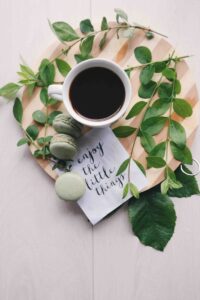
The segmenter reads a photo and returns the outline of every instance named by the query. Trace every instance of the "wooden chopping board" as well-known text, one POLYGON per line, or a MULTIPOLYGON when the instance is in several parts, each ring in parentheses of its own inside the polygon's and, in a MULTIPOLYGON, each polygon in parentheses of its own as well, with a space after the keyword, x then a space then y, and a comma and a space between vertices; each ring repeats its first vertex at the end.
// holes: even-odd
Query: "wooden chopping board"
MULTIPOLYGON (((92 57, 99 57, 109 59, 114 61, 124 68, 131 66, 139 65, 133 54, 134 48, 142 45, 148 47, 152 52, 153 60, 162 60, 168 57, 174 48, 167 40, 157 35, 151 40, 147 40, 143 32, 141 31, 137 31, 132 39, 128 40, 124 38, 117 39, 114 29, 108 33, 106 45, 102 51, 99 50, 99 42, 102 36, 100 33, 95 39, 95 40, 92 52, 92 57)), ((181 82, 182 86, 182 90, 179 98, 187 99, 193 108, 193 113, 191 117, 183 119, 174 113, 173 119, 181 123, 185 127, 187 138, 187 144, 190 148, 194 140, 195 132, 199 123, 199 105, 197 89, 191 73, 187 64, 184 60, 183 62, 179 63, 177 68, 178 78, 181 82)), ((46 110, 39 98, 40 89, 38 87, 31 98, 27 96, 27 91, 25 90, 23 94, 22 101, 24 110, 23 125, 24 128, 28 127, 31 123, 33 125, 32 114, 35 110, 46 110)), ((163 169, 156 169, 152 168, 147 170, 147 177, 149 181, 149 185, 145 189, 149 189, 162 181, 164 177, 163 169)), ((141 100, 138 96, 137 92, 140 84, 139 79, 139 71, 133 71, 130 79, 132 84, 133 92, 132 101, 129 108, 130 109, 134 103, 141 100)), ((133 154, 133 158, 141 162, 146 168, 146 153, 140 144, 139 138, 137 138, 133 154)), ((39 62, 44 58, 52 59, 58 55, 63 47, 58 41, 48 48, 42 56, 39 62)), ((36 159, 42 169, 50 176, 54 179, 58 176, 56 171, 53 171, 50 162, 39 159, 36 159)), ((74 58, 74 54, 79 53, 78 44, 71 49, 66 58, 65 56, 60 57, 65 60, 73 67, 76 63, 74 58)), ((130 120, 125 120, 125 117, 121 119, 116 123, 112 125, 112 128, 122 125, 128 125, 136 127, 141 116, 135 118, 130 120)), ((132 140, 133 136, 119 140, 120 141, 129 154, 131 150, 132 140)), ((167 128, 164 128, 161 133, 155 136, 156 144, 166 139, 167 132, 167 128)), ((174 159, 170 152, 168 156, 170 168, 176 169, 180 163, 174 159)), ((54 109, 65 112, 65 107, 61 102, 55 105, 54 109)), ((40 132, 39 136, 44 136, 44 128, 38 125, 40 132)), ((63 81, 63 77, 56 73, 56 81, 63 81)), ((53 128, 49 128, 47 134, 48 135, 54 134, 53 128)), ((31 145, 29 149, 33 152, 35 150, 31 145)), ((182 56, 188 53, 181 53, 182 56)), ((48 112, 52 112, 50 108, 48 112)))

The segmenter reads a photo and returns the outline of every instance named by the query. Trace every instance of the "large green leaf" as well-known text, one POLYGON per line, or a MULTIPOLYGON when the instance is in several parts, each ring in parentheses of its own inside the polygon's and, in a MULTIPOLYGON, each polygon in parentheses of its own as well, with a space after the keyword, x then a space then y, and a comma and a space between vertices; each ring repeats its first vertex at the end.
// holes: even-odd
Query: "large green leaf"
POLYGON ((83 57, 87 57, 90 53, 92 49, 93 45, 94 37, 94 35, 89 35, 91 36, 86 37, 82 42, 80 45, 80 48, 81 54, 83 57))
POLYGON ((23 109, 22 104, 19 98, 16 98, 13 106, 13 114, 17 122, 19 122, 21 125, 23 114, 23 109))
POLYGON ((90 19, 84 19, 86 20, 82 20, 80 23, 80 29, 82 33, 86 33, 93 32, 94 30, 94 28, 92 24, 91 23, 90 19))
POLYGON ((184 127, 181 124, 176 121, 172 120, 170 120, 170 136, 171 140, 175 143, 182 149, 185 147, 186 143, 186 135, 184 127))
POLYGON ((16 97, 17 92, 18 92, 21 87, 20 85, 13 83, 9 83, 7 84, 1 88, 0 89, 0 96, 4 97, 10 100, 16 97))
POLYGON ((55 68, 53 64, 47 59, 43 59, 40 65, 39 70, 39 75, 41 79, 45 86, 47 86, 53 83, 54 82, 55 72, 55 68))
POLYGON ((129 202, 129 207, 128 209, 129 217, 132 227, 132 229, 135 234, 144 245, 150 246, 158 250, 163 251, 168 242, 172 236, 174 231, 176 219, 176 215, 173 203, 169 197, 158 192, 153 189, 148 191, 141 194, 139 199, 132 198, 129 202))
POLYGON ((150 81, 149 83, 145 85, 141 84, 140 88, 139 86, 138 94, 140 98, 147 99, 151 98, 154 93, 155 95, 157 84, 155 81, 150 81))
POLYGON ((186 117, 190 117, 192 114, 192 107, 186 100, 182 99, 180 99, 176 98, 175 100, 174 98, 173 108, 175 112, 179 115, 184 118, 186 117))
POLYGON ((116 136, 120 138, 124 138, 129 136, 133 134, 134 133, 136 129, 134 127, 128 126, 121 126, 114 128, 113 131, 116 136))
POLYGON ((146 112, 145 117, 145 121, 148 118, 153 117, 160 116, 166 113, 170 106, 170 103, 168 98, 161 98, 157 100, 152 104, 152 105, 146 112))
MULTIPOLYGON (((189 197, 193 195, 199 195, 200 193, 197 181, 195 177, 193 176, 189 176, 185 174, 182 172, 180 166, 175 172, 175 173, 177 180, 181 182, 183 186, 179 189, 172 189, 168 191, 168 195, 172 197, 179 197, 177 198, 185 197, 189 197)), ((190 170, 184 166, 183 167, 186 172, 191 174, 190 170)))
POLYGON ((37 126, 33 124, 33 125, 28 126, 26 130, 26 131, 29 137, 30 136, 34 141, 36 139, 39 133, 39 130, 37 126))
POLYGON ((154 74, 155 70, 155 68, 153 64, 149 65, 145 67, 144 67, 140 73, 140 79, 141 83, 145 85, 149 83, 151 80, 154 74))
POLYGON ((152 117, 142 122, 142 123, 141 127, 142 131, 147 133, 151 135, 155 135, 159 133, 163 128, 165 125, 167 118, 165 117, 152 117))
POLYGON ((166 148, 166 142, 162 142, 158 144, 151 150, 150 155, 151 156, 156 156, 161 157, 163 158, 165 154, 166 148))
POLYGON ((56 64, 60 73, 65 77, 69 72, 71 69, 70 65, 65 61, 61 59, 57 58, 56 59, 56 64))
POLYGON ((150 63, 152 59, 152 56, 151 52, 148 48, 143 46, 138 46, 140 47, 135 48, 134 53, 137 60, 142 64, 150 63))
POLYGON ((117 176, 124 172, 127 168, 129 164, 130 160, 130 158, 129 158, 125 160, 124 160, 120 166, 116 174, 116 176, 117 176))
POLYGON ((165 160, 161 157, 157 156, 149 156, 146 158, 147 162, 147 167, 149 168, 153 167, 154 168, 161 168, 165 166, 166 164, 165 160))
POLYGON ((146 105, 148 103, 144 101, 140 101, 135 104, 133 106, 129 112, 126 118, 127 120, 139 114, 146 105))
POLYGON ((155 146, 155 142, 152 136, 146 132, 141 132, 140 135, 140 140, 141 144, 147 153, 150 153, 155 146))
POLYGON ((174 142, 170 142, 171 150, 173 155, 175 159, 184 163, 185 164, 192 164, 192 155, 190 149, 186 146, 182 149, 179 148, 174 142))
POLYGON ((68 23, 64 22, 56 22, 52 24, 52 27, 54 32, 58 37, 61 41, 72 41, 78 39, 79 37, 76 32, 68 23))
POLYGON ((172 96, 173 89, 173 85, 170 83, 162 82, 164 83, 161 83, 158 89, 158 94, 160 98, 167 98, 172 96))
POLYGON ((108 23, 106 17, 104 17, 102 18, 101 27, 102 32, 103 31, 108 29, 109 28, 108 23))

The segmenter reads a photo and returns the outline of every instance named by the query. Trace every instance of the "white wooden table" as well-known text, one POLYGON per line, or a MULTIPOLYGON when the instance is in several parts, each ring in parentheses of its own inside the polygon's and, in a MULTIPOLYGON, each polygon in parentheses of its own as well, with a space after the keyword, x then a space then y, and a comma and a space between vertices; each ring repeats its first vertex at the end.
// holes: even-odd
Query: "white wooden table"
MULTIPOLYGON (((200 300, 200 198, 174 199, 177 215, 177 223, 174 235, 163 254, 141 244, 133 235, 128 221, 126 209, 122 209, 113 216, 92 228, 78 208, 59 200, 55 194, 53 181, 46 176, 31 157, 29 151, 26 147, 18 149, 15 145, 21 133, 12 116, 12 103, 7 104, 0 99, 0 165, 1 169, 0 186, 0 300, 7 300, 67 300, 180 300, 200 300)), ((61 0, 17 0, 0 0, 0 34, 1 38, 0 73, 0 87, 8 82, 17 80, 15 73, 18 69, 20 55, 31 65, 47 46, 55 39, 48 26, 47 18, 53 21, 64 20, 76 27, 82 18, 90 17, 94 22, 99 21, 103 15, 114 19, 113 7, 120 7, 127 11, 131 19, 139 23, 146 24, 168 35, 171 41, 181 54, 195 54, 190 63, 199 87, 200 69, 200 44, 199 40, 200 22, 199 14, 200 4, 199 0, 169 0, 165 1, 155 0, 151 1, 143 0, 75 0, 71 1, 61 0)), ((199 131, 193 147, 193 155, 200 159, 198 142, 200 137, 199 131)))

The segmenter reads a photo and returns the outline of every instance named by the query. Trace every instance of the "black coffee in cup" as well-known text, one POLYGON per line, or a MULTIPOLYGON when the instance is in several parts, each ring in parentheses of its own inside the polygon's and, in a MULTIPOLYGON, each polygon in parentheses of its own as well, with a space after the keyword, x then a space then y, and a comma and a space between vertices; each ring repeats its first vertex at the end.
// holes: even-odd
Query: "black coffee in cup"
POLYGON ((73 80, 70 87, 69 92, 69 97, 73 108, 77 113, 86 118, 96 120, 105 119, 115 114, 120 110, 124 103, 125 99, 125 89, 124 85, 122 81, 113 71, 103 67, 91 67, 80 72, 73 80))

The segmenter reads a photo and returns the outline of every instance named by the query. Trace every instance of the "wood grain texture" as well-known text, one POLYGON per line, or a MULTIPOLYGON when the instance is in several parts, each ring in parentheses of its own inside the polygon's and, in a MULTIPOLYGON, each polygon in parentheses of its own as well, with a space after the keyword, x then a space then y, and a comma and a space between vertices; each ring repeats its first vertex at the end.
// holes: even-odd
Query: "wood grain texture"
MULTIPOLYGON (((5 300, 50 299, 69 300, 170 300, 200 300, 200 238, 199 234, 200 220, 200 206, 199 197, 195 196, 188 199, 174 199, 177 215, 176 232, 163 254, 143 245, 132 234, 128 221, 126 208, 121 209, 113 216, 94 227, 94 232, 82 213, 76 208, 65 204, 56 197, 52 180, 42 171, 31 157, 29 150, 25 148, 17 149, 15 145, 21 134, 11 114, 12 103, 6 104, 0 99, 0 138, 1 142, 0 155, 1 170, 0 189, 0 299, 5 300)), ((113 0, 71 1, 55 0, 17 0, 0 0, 0 31, 1 35, 0 76, 0 85, 17 80, 15 73, 18 68, 20 53, 30 65, 55 38, 49 29, 46 19, 57 20, 66 20, 76 27, 80 19, 91 16, 93 21, 100 21, 104 14, 110 19, 114 18, 113 7, 123 7, 128 13, 131 20, 151 26, 168 35, 172 43, 180 54, 195 54, 193 58, 189 60, 189 64, 196 78, 200 78, 200 44, 198 39, 200 24, 199 14, 200 4, 199 0, 181 1, 113 0)), ((194 157, 200 159, 199 148, 199 129, 192 150, 194 157)), ((199 91, 200 85, 196 79, 199 91)))

